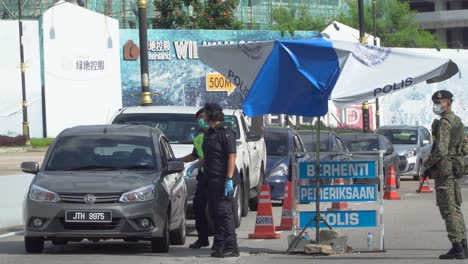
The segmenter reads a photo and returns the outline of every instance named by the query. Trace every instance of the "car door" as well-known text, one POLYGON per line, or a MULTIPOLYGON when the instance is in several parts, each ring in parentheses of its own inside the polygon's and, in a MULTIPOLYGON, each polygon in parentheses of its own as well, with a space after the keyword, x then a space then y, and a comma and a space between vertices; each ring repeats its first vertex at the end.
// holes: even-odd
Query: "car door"
POLYGON ((420 137, 419 135, 419 139, 420 138, 419 142, 421 151, 421 157, 424 163, 424 161, 429 157, 432 147, 432 139, 430 133, 425 127, 422 127, 418 129, 420 137))
MULTIPOLYGON (((248 148, 249 150, 250 165, 250 169, 249 173, 254 177, 250 177, 250 186, 254 186, 258 184, 256 182, 252 182, 252 180, 259 178, 261 166, 261 161, 260 148, 258 145, 260 141, 260 140, 257 141, 247 141, 248 148)), ((250 131, 249 127, 245 121, 245 117, 243 113, 242 113, 240 118, 241 122, 241 126, 245 135, 247 136, 250 131)))
MULTIPOLYGON (((169 192, 169 197, 171 204, 171 222, 178 221, 185 212, 185 208, 186 192, 184 183, 184 179, 181 172, 177 173, 172 173, 164 175, 164 183, 167 188, 169 192)), ((176 159, 168 140, 166 137, 162 136, 160 139, 160 145, 162 156, 162 163, 163 168, 167 168, 167 163, 172 160, 176 160, 176 159)))

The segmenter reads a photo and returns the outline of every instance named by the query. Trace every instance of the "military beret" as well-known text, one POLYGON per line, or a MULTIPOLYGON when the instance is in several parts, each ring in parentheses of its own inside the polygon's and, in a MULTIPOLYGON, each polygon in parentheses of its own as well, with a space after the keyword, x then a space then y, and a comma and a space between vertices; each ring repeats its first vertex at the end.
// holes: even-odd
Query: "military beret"
POLYGON ((443 99, 447 99, 452 100, 453 98, 453 94, 450 92, 446 90, 438 90, 440 91, 436 91, 432 96, 432 100, 443 99))
POLYGON ((217 103, 205 103, 205 106, 204 107, 205 111, 210 112, 215 112, 217 111, 222 112, 222 110, 221 106, 217 103))

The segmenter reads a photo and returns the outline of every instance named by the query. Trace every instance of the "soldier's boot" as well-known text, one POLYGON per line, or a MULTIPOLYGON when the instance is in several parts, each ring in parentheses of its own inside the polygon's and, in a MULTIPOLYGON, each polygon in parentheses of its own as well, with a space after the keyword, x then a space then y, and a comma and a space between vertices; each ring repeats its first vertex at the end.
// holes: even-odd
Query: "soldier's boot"
POLYGON ((454 242, 456 243, 452 243, 452 248, 445 254, 439 256, 439 259, 465 259, 465 252, 463 246, 464 245, 460 242, 454 242))
POLYGON ((465 254, 465 258, 468 258, 468 248, 467 239, 464 239, 463 238, 462 243, 464 250, 465 254))

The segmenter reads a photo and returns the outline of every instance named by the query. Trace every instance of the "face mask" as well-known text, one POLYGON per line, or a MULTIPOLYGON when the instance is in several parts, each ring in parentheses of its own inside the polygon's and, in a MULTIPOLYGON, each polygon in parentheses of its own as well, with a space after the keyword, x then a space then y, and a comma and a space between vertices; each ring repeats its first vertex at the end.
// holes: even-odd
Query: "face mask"
POLYGON ((434 104, 433 107, 433 112, 438 115, 441 115, 443 113, 442 106, 441 104, 434 104))
POLYGON ((208 129, 209 127, 203 118, 199 119, 198 122, 199 126, 203 129, 208 129))

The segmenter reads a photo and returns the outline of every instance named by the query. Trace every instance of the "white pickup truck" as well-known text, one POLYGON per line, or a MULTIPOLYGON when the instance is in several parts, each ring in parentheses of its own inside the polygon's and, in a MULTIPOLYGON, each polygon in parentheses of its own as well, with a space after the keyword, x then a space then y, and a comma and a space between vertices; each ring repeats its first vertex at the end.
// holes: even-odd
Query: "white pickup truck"
MULTIPOLYGON (((243 182, 235 190, 235 201, 234 206, 236 222, 236 226, 240 226, 241 217, 247 215, 249 210, 256 211, 258 204, 258 193, 265 177, 266 155, 266 148, 262 135, 251 131, 248 125, 250 120, 243 114, 241 110, 235 110, 225 109, 223 111, 225 115, 225 121, 235 132, 237 139, 237 157, 236 164, 238 168, 243 182)), ((186 106, 134 106, 120 109, 112 119, 111 123, 122 124, 143 124, 161 129, 169 140, 176 157, 182 157, 192 152, 193 147, 192 143, 193 135, 199 128, 194 116, 199 108, 186 106)), ((196 184, 195 175, 197 173, 195 169, 187 183, 188 193, 188 208, 189 214, 191 216, 193 196, 195 192, 196 184)))

